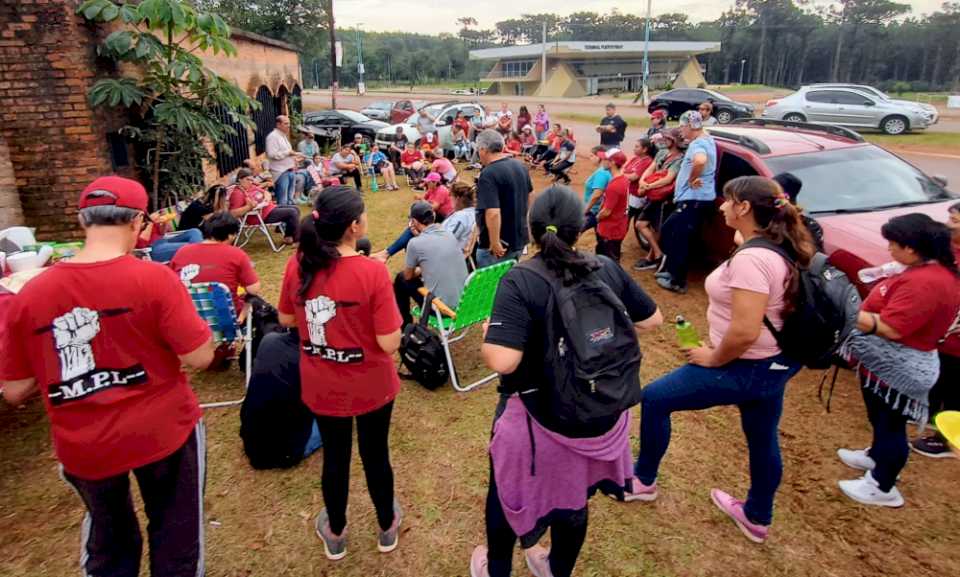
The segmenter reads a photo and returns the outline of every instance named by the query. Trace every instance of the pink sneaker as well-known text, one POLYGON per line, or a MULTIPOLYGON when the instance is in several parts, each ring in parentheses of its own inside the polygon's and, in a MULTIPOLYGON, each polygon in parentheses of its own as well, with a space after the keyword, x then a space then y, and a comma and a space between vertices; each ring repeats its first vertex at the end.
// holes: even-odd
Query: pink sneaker
POLYGON ((718 508, 730 517, 745 536, 751 541, 762 544, 767 539, 769 532, 769 526, 765 526, 753 523, 747 519, 743 506, 744 502, 736 499, 730 495, 718 489, 712 489, 710 493, 711 499, 718 508))
POLYGON ((531 573, 536 577, 553 577, 549 561, 549 550, 539 545, 536 545, 524 551, 526 563, 531 573))
POLYGON ((656 482, 650 485, 643 484, 637 477, 633 477, 632 480, 631 490, 624 492, 624 501, 628 502, 637 501, 651 502, 655 500, 658 494, 656 482))
POLYGON ((481 545, 476 547, 472 553, 470 563, 470 577, 489 577, 487 553, 488 553, 487 547, 481 545))

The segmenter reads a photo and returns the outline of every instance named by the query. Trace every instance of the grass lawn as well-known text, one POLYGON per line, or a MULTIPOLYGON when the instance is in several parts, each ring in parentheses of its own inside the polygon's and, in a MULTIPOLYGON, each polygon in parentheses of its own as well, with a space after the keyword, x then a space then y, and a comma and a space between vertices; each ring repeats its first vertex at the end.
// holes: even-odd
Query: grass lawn
POLYGON ((907 134, 895 136, 872 133, 862 133, 863 137, 868 141, 887 148, 897 148, 921 150, 927 150, 933 152, 960 154, 960 133, 918 131, 907 134))
MULTIPOLYGON (((735 407, 674 415, 672 444, 660 472, 661 497, 654 503, 625 505, 600 497, 591 502, 589 532, 575 574, 584 577, 856 577, 957 575, 960 562, 957 534, 960 511, 960 461, 912 458, 900 485, 908 504, 902 510, 874 509, 856 505, 840 494, 835 481, 858 476, 835 459, 836 447, 865 447, 871 441, 858 386, 848 372, 841 375, 829 415, 816 399, 820 373, 804 371, 789 384, 781 427, 784 469, 771 539, 764 547, 752 544, 709 502, 708 489, 718 486, 742 496, 748 488, 747 451, 735 407)), ((483 514, 488 474, 487 442, 497 395, 493 384, 464 395, 445 387, 432 393, 405 381, 394 412, 391 442, 397 494, 406 512, 399 550, 387 556, 375 552, 376 523, 357 456, 354 461, 349 516, 349 556, 339 563, 327 561, 313 532, 312 520, 323 504, 319 481, 322 450, 292 470, 254 471, 248 465, 239 440, 239 408, 210 410, 205 416, 208 434, 208 476, 206 492, 207 576, 216 577, 336 576, 341 577, 466 577, 470 551, 484 540, 483 514)), ((0 405, 0 576, 60 577, 76 573, 82 506, 73 492, 59 479, 42 407, 36 399, 21 409, 0 405)), ((366 193, 370 235, 376 249, 391 241, 403 228, 412 192, 366 193)), ((706 303, 701 271, 694 274, 689 295, 679 296, 656 289, 649 273, 632 274, 657 301, 667 319, 682 312, 704 336, 706 303)), ((682 364, 672 327, 665 326, 642 337, 644 383, 682 364)), ((234 367, 227 372, 198 374, 191 379, 202 400, 226 399, 240 392, 241 373, 234 367)), ((258 238, 250 247, 269 299, 276 302, 282 268, 292 251, 272 254, 258 238)), ((457 364, 464 377, 471 380, 485 372, 478 360, 479 330, 454 346, 457 364)), ((625 266, 640 256, 634 239, 624 241, 625 266)), ((584 161, 574 169, 574 185, 579 189, 589 170, 584 161)), ((518 552, 513 575, 527 575, 518 552)), ((581 240, 582 247, 593 248, 592 232, 581 240)), ((394 272, 402 265, 400 257, 389 262, 394 272)), ((546 181, 538 174, 534 181, 540 190, 546 181)), ((634 436, 640 411, 634 410, 634 436)))
MULTIPOLYGON (((553 120, 581 122, 588 123, 596 125, 602 115, 595 113, 559 112, 555 112, 550 114, 553 120)), ((639 116, 625 116, 621 115, 624 121, 631 127, 642 127, 646 128, 650 126, 650 120, 648 116, 641 117, 639 116)))

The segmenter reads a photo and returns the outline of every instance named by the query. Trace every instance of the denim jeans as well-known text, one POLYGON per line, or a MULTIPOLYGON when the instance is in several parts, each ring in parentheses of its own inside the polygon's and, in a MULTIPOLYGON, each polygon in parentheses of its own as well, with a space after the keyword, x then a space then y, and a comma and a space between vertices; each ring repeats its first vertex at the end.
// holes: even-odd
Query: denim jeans
POLYGON ((895 486, 897 478, 907 463, 910 451, 907 434, 907 418, 900 410, 896 410, 886 403, 884 397, 870 389, 863 387, 865 377, 860 375, 861 390, 872 431, 872 442, 868 454, 875 461, 876 465, 872 472, 872 476, 877 482, 880 490, 888 492, 895 486))
POLYGON ((645 387, 642 405, 640 435, 640 450, 634 472, 643 484, 652 484, 656 479, 660 463, 667 450, 671 434, 671 414, 680 411, 701 410, 724 405, 737 405, 740 411, 742 428, 748 444, 751 485, 745 505, 745 513, 751 522, 766 525, 771 524, 774 497, 782 476, 782 463, 779 444, 778 429, 786 383, 799 371, 800 365, 781 354, 760 361, 739 359, 718 368, 708 368, 687 364, 667 374, 645 387))
POLYGON ((518 260, 522 254, 522 250, 507 251, 500 259, 496 257, 487 249, 478 249, 476 255, 476 262, 478 269, 509 260, 518 260))
POLYGON ((415 237, 411 230, 407 226, 398 237, 387 249, 388 256, 392 256, 397 253, 405 249, 410 240, 415 237))
POLYGON ((150 259, 157 262, 169 262, 177 251, 183 246, 190 244, 198 243, 203 240, 202 234, 199 229, 187 229, 176 233, 169 238, 162 238, 155 241, 150 245, 151 251, 150 259))
POLYGON ((274 183, 274 188, 276 195, 276 202, 280 205, 288 205, 293 204, 291 197, 295 188, 295 171, 289 170, 279 176, 274 183))

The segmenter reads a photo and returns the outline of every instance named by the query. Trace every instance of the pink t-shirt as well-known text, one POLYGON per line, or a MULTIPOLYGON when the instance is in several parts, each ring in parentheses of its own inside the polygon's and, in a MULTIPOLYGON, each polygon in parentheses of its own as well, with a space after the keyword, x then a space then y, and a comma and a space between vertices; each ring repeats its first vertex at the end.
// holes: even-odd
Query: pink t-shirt
MULTIPOLYGON (((715 348, 719 345, 730 325, 732 314, 732 289, 740 289, 769 295, 765 314, 779 331, 783 324, 781 315, 784 305, 784 298, 790 270, 783 257, 769 249, 756 247, 742 250, 731 259, 714 270, 706 279, 705 287, 709 300, 707 315, 711 343, 715 348)), ((747 359, 762 359, 777 355, 781 352, 772 333, 764 326, 759 337, 740 358, 747 359)))

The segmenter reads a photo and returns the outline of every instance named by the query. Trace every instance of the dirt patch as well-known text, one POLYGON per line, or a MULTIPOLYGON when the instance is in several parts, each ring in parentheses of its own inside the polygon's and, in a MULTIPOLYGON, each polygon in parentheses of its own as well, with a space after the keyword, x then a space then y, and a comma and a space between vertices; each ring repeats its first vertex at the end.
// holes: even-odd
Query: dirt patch
MULTIPOLYGON (((720 486, 742 497, 748 488, 747 453, 736 409, 730 407, 674 416, 672 444, 662 467, 661 497, 656 503, 624 505, 600 498, 592 500, 589 532, 576 573, 585 576, 875 577, 909 575, 957 575, 960 562, 957 533, 960 510, 960 463, 953 460, 930 460, 912 455, 900 486, 908 502, 902 510, 873 509, 853 504, 839 493, 835 481, 856 476, 835 458, 836 447, 865 447, 871 441, 857 385, 848 373, 840 376, 831 414, 826 414, 816 397, 820 374, 804 370, 788 387, 781 429, 785 468, 771 540, 764 546, 751 545, 708 500, 708 489, 720 486)), ((241 450, 238 408, 207 411, 209 471, 206 498, 208 575, 212 577, 390 576, 443 577, 466 576, 470 551, 484 539, 483 510, 488 473, 486 446, 496 394, 493 384, 468 394, 457 394, 447 387, 432 393, 406 381, 396 406, 391 441, 398 496, 406 511, 399 550, 385 557, 375 551, 376 524, 358 460, 353 463, 349 557, 340 563, 327 562, 310 524, 322 504, 319 479, 322 451, 290 471, 252 471, 241 450)), ((59 480, 42 408, 35 400, 22 409, 0 406, 0 576, 58 577, 75 574, 82 505, 69 488, 59 480)), ((376 247, 386 246, 403 228, 412 191, 367 193, 371 237, 376 247)), ((656 300, 667 317, 683 312, 703 334, 706 303, 700 270, 685 297, 657 289, 649 273, 631 273, 656 300)), ((644 383, 682 364, 669 325, 643 337, 644 383)), ((288 251, 274 255, 257 239, 250 247, 269 299, 275 301, 288 251)), ((202 400, 228 398, 240 389, 240 372, 233 369, 225 373, 197 375, 191 379, 202 400)), ((467 379, 485 373, 478 360, 479 337, 476 333, 454 346, 458 368, 467 379)), ((590 169, 582 159, 573 172, 575 190, 579 190, 590 169)), ((624 242, 624 265, 640 257, 634 239, 624 242)), ((594 237, 587 233, 579 245, 592 249, 594 237)), ((518 553, 515 574, 526 575, 518 553)), ((538 173, 534 180, 540 189, 547 181, 538 173)), ((398 271, 401 258, 389 264, 398 271)))

